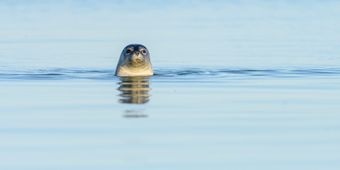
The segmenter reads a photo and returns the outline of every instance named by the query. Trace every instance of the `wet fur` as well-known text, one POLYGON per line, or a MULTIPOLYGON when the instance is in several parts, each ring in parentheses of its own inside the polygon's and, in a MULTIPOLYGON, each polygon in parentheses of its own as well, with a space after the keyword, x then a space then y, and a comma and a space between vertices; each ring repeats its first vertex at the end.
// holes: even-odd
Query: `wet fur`
MULTIPOLYGON (((150 59, 150 55, 146 47, 142 45, 138 44, 132 44, 127 46, 123 49, 123 50, 120 56, 119 62, 118 62, 115 75, 118 76, 122 77, 135 76, 151 76, 153 75, 153 71, 152 66, 150 59), (134 50, 133 52, 140 51, 138 50, 143 49, 147 50, 147 54, 142 56, 144 57, 144 59, 143 63, 141 63, 137 64, 130 61, 129 60, 129 56, 130 58, 133 54, 130 55, 126 54, 126 50, 129 48, 133 48, 134 50)), ((143 54, 138 54, 141 55, 143 54)))

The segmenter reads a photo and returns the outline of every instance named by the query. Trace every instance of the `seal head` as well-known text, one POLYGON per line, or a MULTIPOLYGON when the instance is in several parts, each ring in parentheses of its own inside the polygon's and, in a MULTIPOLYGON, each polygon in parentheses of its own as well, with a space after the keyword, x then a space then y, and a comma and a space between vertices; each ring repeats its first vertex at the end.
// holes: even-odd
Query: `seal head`
POLYGON ((118 62, 115 75, 118 76, 122 77, 133 76, 151 76, 153 75, 153 71, 151 63, 150 56, 148 49, 144 46, 140 44, 130 44, 124 48, 120 56, 119 62, 118 62))

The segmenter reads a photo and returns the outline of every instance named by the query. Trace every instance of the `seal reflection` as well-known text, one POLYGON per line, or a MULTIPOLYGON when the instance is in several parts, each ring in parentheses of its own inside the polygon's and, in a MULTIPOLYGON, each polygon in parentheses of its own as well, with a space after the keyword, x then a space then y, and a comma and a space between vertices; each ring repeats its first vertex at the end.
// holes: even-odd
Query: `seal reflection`
POLYGON ((120 97, 119 102, 123 103, 132 104, 144 104, 148 102, 149 102, 150 98, 149 91, 150 91, 149 82, 150 77, 120 77, 120 80, 118 89, 121 93, 119 95, 120 97))

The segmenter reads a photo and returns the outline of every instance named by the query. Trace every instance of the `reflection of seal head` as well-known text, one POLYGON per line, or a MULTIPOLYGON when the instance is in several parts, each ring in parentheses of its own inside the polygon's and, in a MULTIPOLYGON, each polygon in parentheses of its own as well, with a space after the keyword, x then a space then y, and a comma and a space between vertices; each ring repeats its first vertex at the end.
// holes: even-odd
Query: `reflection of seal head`
POLYGON ((116 70, 116 76, 119 76, 123 77, 128 76, 151 76, 153 75, 153 71, 150 59, 150 55, 149 52, 145 46, 138 44, 130 44, 124 48, 121 54, 116 70))
POLYGON ((149 91, 150 91, 149 82, 149 77, 145 77, 139 76, 141 77, 120 77, 119 87, 118 89, 121 93, 119 94, 121 103, 134 104, 143 104, 148 102, 150 98, 149 91))

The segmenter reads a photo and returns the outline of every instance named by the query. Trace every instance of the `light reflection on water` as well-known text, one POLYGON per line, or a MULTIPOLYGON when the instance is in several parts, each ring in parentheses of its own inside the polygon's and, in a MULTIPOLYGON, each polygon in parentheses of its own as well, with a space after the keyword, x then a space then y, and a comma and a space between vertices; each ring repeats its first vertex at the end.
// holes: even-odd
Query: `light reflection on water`
MULTIPOLYGON (((265 78, 274 77, 278 78, 291 77, 302 77, 325 76, 340 76, 340 68, 336 67, 313 67, 311 68, 285 68, 287 69, 279 68, 240 68, 155 68, 155 74, 152 79, 174 78, 179 79, 184 78, 201 80, 205 78, 211 78, 226 79, 238 77, 241 78, 261 77, 265 78)), ((0 80, 111 80, 116 79, 113 69, 83 69, 61 68, 51 68, 49 69, 21 70, 6 70, 4 69, 0 70, 0 80)), ((136 78, 121 78, 121 81, 127 83, 136 81, 144 82, 136 78)))
POLYGON ((119 86, 118 90, 122 93, 119 94, 120 97, 119 102, 129 104, 144 104, 148 102, 149 102, 150 98, 149 91, 150 91, 149 82, 150 77, 121 77, 120 79, 119 86))
POLYGON ((148 167, 179 169, 245 169, 257 167, 261 169, 275 169, 278 163, 285 165, 286 169, 335 169, 339 166, 339 136, 339 118, 340 74, 337 68, 267 69, 245 68, 241 69, 197 68, 157 68, 155 77, 147 78, 140 77, 118 78, 113 75, 114 71, 109 69, 51 69, 27 71, 1 71, 0 82, 1 105, 0 133, 3 140, 0 141, 1 158, 9 161, 0 162, 1 169, 33 169, 75 169, 128 169, 151 169, 148 167))

